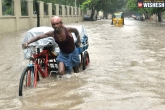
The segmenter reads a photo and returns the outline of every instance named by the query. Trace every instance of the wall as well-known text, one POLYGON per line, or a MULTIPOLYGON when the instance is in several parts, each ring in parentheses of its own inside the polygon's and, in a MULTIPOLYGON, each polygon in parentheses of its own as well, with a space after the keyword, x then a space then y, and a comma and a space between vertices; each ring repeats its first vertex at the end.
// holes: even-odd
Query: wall
POLYGON ((162 13, 162 22, 165 23, 165 11, 163 12, 162 13))
MULTIPOLYGON (((26 0, 27 4, 27 8, 28 14, 27 16, 22 16, 21 13, 21 0, 13 0, 13 4, 14 14, 13 16, 6 16, 2 15, 2 0, 0 0, 0 34, 5 33, 18 31, 27 30, 29 29, 37 26, 37 16, 33 14, 33 0, 26 0)), ((68 6, 56 4, 53 5, 56 7, 54 7, 56 11, 56 15, 60 16, 62 19, 64 24, 68 23, 81 22, 83 21, 83 12, 80 8, 76 8, 72 6, 68 6), (59 10, 61 6, 62 8, 62 15, 59 14, 59 10), (73 10, 77 10, 79 11, 75 14, 74 12, 76 12, 73 10), (65 13, 69 13, 70 10, 71 12, 71 14, 67 14, 65 13)), ((40 18, 40 26, 51 26, 50 23, 50 18, 55 15, 52 15, 52 3, 47 3, 48 7, 48 15, 45 15, 44 12, 44 4, 42 1, 38 1, 39 6, 40 18)))

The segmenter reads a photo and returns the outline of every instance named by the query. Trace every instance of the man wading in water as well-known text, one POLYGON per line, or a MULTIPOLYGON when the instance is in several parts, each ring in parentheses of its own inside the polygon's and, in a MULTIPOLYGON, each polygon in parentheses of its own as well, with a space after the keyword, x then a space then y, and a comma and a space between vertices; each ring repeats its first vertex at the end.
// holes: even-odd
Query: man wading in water
POLYGON ((28 47, 28 43, 29 44, 43 38, 49 37, 53 37, 55 41, 59 46, 60 50, 60 52, 56 59, 58 63, 58 71, 59 75, 64 75, 66 70, 70 73, 73 67, 74 72, 77 73, 79 72, 79 62, 80 64, 79 54, 76 48, 72 34, 70 33, 74 32, 77 38, 77 46, 80 46, 80 36, 78 30, 75 28, 68 27, 64 27, 62 23, 62 19, 58 16, 55 16, 51 18, 51 24, 54 30, 40 35, 33 38, 23 44, 23 47, 28 47))

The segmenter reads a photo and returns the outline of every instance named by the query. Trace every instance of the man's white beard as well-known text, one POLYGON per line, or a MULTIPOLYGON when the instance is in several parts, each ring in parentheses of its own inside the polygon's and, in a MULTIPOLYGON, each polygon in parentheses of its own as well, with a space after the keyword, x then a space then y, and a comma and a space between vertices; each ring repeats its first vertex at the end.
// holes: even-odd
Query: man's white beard
POLYGON ((56 28, 55 31, 58 33, 60 33, 60 28, 56 28))

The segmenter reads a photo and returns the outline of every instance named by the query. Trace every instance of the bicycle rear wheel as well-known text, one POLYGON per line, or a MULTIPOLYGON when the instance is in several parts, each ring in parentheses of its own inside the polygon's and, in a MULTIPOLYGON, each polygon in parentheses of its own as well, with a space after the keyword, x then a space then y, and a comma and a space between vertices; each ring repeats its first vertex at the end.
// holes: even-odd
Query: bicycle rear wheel
POLYGON ((83 57, 83 70, 85 70, 90 62, 89 53, 86 51, 85 50, 83 57))
POLYGON ((22 96, 23 95, 23 91, 26 91, 30 88, 34 86, 34 67, 32 66, 27 66, 22 73, 20 80, 19 87, 19 96, 22 96))

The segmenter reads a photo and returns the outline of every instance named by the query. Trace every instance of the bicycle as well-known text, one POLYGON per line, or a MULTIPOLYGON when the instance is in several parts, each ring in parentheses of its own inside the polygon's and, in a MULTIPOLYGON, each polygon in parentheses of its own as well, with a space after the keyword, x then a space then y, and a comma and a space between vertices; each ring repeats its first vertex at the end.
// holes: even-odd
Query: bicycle
POLYGON ((29 58, 29 63, 22 73, 19 84, 19 96, 21 96, 23 95, 23 91, 27 89, 32 87, 36 87, 37 83, 37 81, 41 80, 40 79, 40 75, 41 76, 44 78, 50 76, 52 72, 53 72, 57 73, 58 67, 56 60, 57 54, 56 54, 52 51, 53 45, 49 44, 49 45, 44 46, 41 52, 40 51, 41 48, 36 48, 36 46, 30 46, 30 47, 32 51, 32 57, 29 58))
MULTIPOLYGON (((22 96, 24 91, 30 88, 35 87, 37 86, 37 82, 41 79, 39 78, 42 77, 44 78, 49 76, 53 73, 58 73, 58 66, 56 60, 57 54, 55 54, 53 50, 53 46, 57 47, 53 38, 52 37, 48 39, 45 39, 41 42, 33 43, 36 44, 40 44, 40 46, 37 46, 30 44, 32 46, 29 46, 30 50, 31 50, 31 54, 26 55, 29 59, 29 63, 22 73, 19 84, 19 96, 22 96), (41 46, 41 44, 45 44, 49 42, 53 43, 45 46, 41 46), (41 49, 41 53, 40 51, 41 49)), ((76 47, 76 48, 78 52, 81 57, 80 61, 79 68, 82 67, 82 70, 85 70, 89 64, 90 62, 89 54, 87 50, 89 45, 88 42, 88 37, 84 27, 82 26, 72 26, 76 28, 77 28, 81 36, 81 41, 82 45, 80 47, 76 47)), ((40 33, 44 33, 46 29, 47 31, 53 29, 49 27, 38 27, 27 31, 26 37, 25 35, 23 42, 23 43, 27 41, 27 39, 34 37, 34 35, 38 35, 40 33)))

